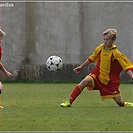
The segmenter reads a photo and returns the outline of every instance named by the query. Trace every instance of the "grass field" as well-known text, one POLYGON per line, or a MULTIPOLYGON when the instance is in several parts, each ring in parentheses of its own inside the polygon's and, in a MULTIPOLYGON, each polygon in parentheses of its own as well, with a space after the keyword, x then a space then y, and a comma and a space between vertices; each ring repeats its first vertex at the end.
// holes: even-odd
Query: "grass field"
MULTIPOLYGON (((120 107, 116 105, 114 101, 110 99, 102 101, 99 95, 99 91, 89 91, 88 92, 86 88, 83 92, 76 100, 70 108, 61 108, 59 104, 63 101, 68 99, 71 92, 76 84, 69 84, 63 83, 59 84, 41 83, 4 83, 4 89, 0 97, 0 105, 4 105, 4 109, 0 109, 0 131, 133 131, 133 108, 120 107)), ((123 98, 127 101, 133 101, 133 84, 121 84, 121 90, 123 98)))

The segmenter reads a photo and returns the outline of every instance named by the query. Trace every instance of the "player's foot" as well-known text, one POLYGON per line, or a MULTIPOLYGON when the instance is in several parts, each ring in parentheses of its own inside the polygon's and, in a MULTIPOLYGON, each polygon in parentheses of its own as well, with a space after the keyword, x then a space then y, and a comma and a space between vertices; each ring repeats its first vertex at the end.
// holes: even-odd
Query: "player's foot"
POLYGON ((71 107, 71 104, 69 100, 65 102, 60 104, 61 107, 71 107))
POLYGON ((129 102, 124 102, 126 107, 133 107, 133 103, 129 102))
POLYGON ((3 109, 5 107, 1 106, 0 105, 0 109, 3 109))
POLYGON ((0 95, 2 92, 2 88, 0 88, 0 95))

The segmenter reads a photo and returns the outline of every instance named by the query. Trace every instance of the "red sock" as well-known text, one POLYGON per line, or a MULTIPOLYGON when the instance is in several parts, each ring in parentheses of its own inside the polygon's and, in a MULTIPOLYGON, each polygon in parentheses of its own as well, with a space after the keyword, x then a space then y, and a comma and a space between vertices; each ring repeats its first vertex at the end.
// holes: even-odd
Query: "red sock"
POLYGON ((69 100, 72 105, 73 102, 82 91, 83 90, 78 84, 74 89, 70 96, 70 99, 69 100))

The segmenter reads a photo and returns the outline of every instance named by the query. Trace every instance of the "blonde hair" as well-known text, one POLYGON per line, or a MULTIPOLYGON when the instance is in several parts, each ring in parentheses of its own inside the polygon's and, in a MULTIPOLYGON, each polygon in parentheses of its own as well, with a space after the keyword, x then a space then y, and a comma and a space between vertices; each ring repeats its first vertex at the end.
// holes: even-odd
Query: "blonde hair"
POLYGON ((2 37, 6 35, 6 33, 0 29, 0 36, 2 36, 2 37))
POLYGON ((110 28, 108 29, 103 32, 103 36, 107 35, 111 36, 112 39, 115 39, 117 34, 117 30, 115 29, 110 28))

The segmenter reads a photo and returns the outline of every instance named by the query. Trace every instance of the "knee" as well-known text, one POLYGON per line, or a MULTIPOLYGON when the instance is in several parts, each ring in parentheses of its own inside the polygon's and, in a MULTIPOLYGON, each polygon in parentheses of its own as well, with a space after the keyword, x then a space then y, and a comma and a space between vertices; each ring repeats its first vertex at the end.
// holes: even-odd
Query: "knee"
POLYGON ((91 86, 91 80, 88 78, 83 79, 80 83, 80 85, 84 87, 89 86, 91 86))

